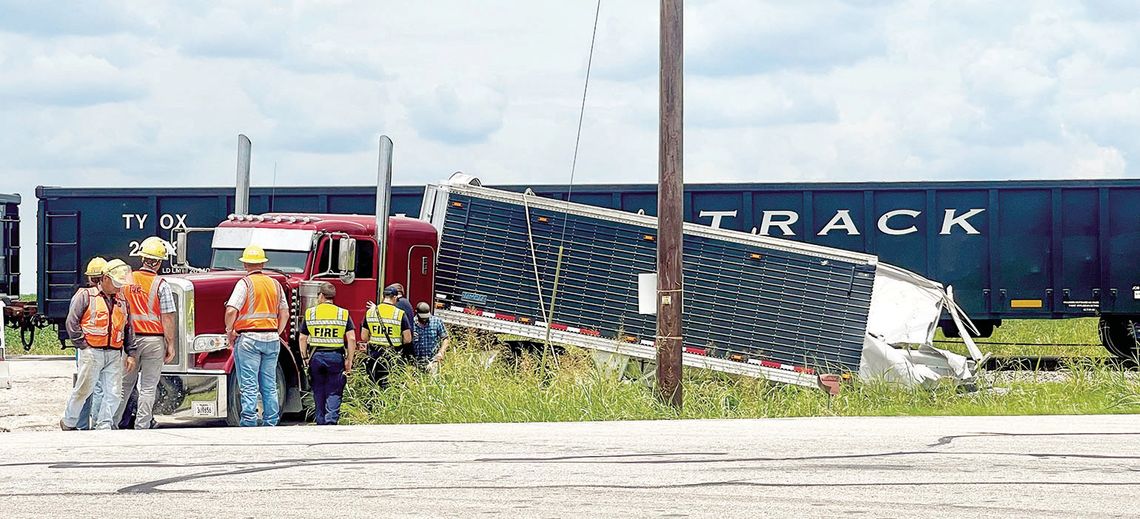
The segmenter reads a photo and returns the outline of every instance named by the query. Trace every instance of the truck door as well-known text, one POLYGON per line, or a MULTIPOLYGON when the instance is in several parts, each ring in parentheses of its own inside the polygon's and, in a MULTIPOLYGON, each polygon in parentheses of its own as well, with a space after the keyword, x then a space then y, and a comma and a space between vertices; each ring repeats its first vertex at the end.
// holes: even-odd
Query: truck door
POLYGON ((339 250, 339 243, 336 237, 325 236, 321 241, 318 247, 317 259, 313 269, 314 275, 312 279, 331 283, 337 290, 336 304, 348 310, 358 328, 364 317, 367 303, 375 300, 378 288, 375 274, 377 270, 376 243, 372 238, 358 238, 356 242, 356 262, 353 276, 349 283, 336 266, 339 250))
POLYGON ((421 302, 426 302, 432 306, 434 287, 435 248, 428 245, 415 245, 410 248, 408 254, 408 263, 405 286, 408 292, 408 297, 413 306, 421 302))

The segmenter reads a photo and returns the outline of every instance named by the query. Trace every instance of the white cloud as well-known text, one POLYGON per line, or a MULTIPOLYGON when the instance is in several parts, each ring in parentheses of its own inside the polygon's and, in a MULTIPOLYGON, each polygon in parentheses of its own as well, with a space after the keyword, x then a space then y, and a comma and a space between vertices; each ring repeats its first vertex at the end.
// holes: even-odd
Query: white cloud
POLYGON ((507 98, 502 91, 485 85, 465 83, 439 85, 427 92, 413 95, 408 104, 412 125, 422 137, 447 144, 463 145, 482 142, 502 126, 504 113, 507 106, 507 98))
MULTIPOLYGON (((232 182, 236 133, 244 132, 254 140, 254 184, 277 185, 362 184, 374 179, 377 136, 387 132, 396 142, 396 183, 420 185, 459 169, 482 176, 487 183, 560 183, 568 180, 595 3, 589 2, 489 0, 482 2, 247 1, 84 2, 80 5, 0 1, 0 191, 18 191, 25 197, 25 237, 34 237, 34 185, 227 185, 232 182)), ((686 178, 691 182, 832 180, 836 181, 1116 177, 1137 175, 1140 122, 1140 11, 1129 1, 835 0, 796 3, 743 0, 686 1, 686 178)), ((653 182, 657 173, 657 3, 603 2, 577 175, 577 182, 653 182)), ((35 265, 34 247, 25 243, 23 265, 35 265)))
POLYGON ((19 52, 23 38, 0 36, 0 68, 4 73, 0 75, 0 103, 11 105, 22 104, 60 106, 79 108, 87 106, 136 100, 145 96, 147 88, 144 82, 138 75, 127 72, 101 57, 77 50, 63 49, 46 49, 42 52, 29 55, 19 52))
POLYGON ((124 2, 91 0, 82 2, 44 2, 25 0, 0 0, 0 30, 7 32, 50 36, 63 34, 82 35, 99 35, 142 29, 147 25, 124 2))

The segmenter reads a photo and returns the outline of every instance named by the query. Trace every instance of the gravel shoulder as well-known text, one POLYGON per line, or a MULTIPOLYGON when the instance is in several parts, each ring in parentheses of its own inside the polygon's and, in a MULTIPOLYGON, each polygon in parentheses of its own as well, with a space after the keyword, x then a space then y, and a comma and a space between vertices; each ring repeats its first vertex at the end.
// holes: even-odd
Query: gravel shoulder
POLYGON ((49 430, 58 429, 58 422, 62 415, 75 373, 75 362, 73 356, 38 356, 26 355, 18 357, 10 357, 8 361, 12 387, 8 389, 0 389, 0 432, 49 430))

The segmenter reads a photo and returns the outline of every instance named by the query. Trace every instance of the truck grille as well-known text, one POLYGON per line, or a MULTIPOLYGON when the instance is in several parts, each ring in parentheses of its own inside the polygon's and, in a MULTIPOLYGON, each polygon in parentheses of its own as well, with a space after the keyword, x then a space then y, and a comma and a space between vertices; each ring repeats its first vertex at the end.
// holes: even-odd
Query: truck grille
POLYGON ((188 356, 190 346, 195 336, 195 305, 193 284, 186 280, 174 277, 164 277, 163 279, 169 284, 175 303, 176 312, 175 355, 172 361, 164 365, 164 369, 168 368, 182 370, 186 370, 192 365, 188 356))

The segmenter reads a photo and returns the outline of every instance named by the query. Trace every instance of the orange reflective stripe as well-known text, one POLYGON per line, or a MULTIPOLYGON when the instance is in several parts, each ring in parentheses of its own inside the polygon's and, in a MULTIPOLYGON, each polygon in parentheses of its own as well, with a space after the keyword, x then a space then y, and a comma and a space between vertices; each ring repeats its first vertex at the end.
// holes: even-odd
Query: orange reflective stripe
POLYGON ((164 332, 161 320, 161 306, 158 297, 158 289, 163 281, 154 273, 146 271, 134 271, 133 276, 133 282, 125 291, 126 298, 131 310, 131 322, 137 333, 145 335, 158 335, 164 332))
POLYGON ((96 293, 90 297, 89 302, 80 323, 86 343, 93 347, 104 347, 121 348, 123 344, 127 315, 121 303, 116 300, 109 310, 102 294, 96 293))
POLYGON ((246 283, 246 298, 235 322, 234 327, 235 331, 277 331, 279 323, 277 310, 280 297, 278 292, 279 288, 277 281, 263 274, 256 273, 248 276, 241 281, 246 283))

